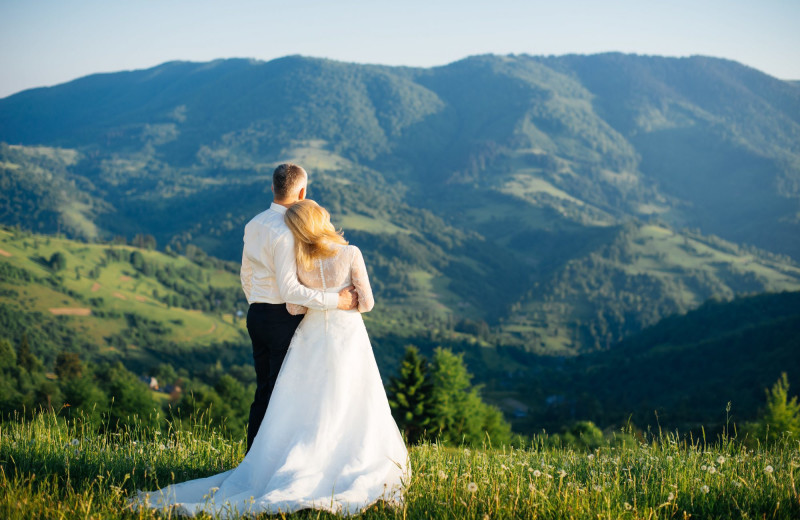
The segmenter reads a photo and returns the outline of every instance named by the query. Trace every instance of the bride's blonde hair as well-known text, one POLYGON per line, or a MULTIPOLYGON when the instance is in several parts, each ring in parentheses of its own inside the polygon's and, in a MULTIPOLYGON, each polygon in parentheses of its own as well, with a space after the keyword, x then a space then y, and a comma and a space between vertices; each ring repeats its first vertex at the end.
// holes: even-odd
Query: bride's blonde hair
POLYGON ((338 251, 334 244, 348 245, 348 243, 343 237, 342 231, 337 231, 330 221, 330 213, 309 198, 295 203, 288 208, 284 216, 285 222, 295 237, 295 251, 298 264, 310 271, 313 267, 313 260, 335 256, 338 251))

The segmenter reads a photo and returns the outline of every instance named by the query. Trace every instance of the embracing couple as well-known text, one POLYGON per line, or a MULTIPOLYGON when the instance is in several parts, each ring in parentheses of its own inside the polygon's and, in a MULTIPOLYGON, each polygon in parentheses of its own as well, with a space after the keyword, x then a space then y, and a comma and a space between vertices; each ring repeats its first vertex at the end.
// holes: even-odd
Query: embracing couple
POLYGON ((289 512, 311 508, 346 514, 359 513, 380 499, 394 505, 402 501, 402 485, 411 476, 406 447, 391 412, 361 314, 372 309, 374 301, 361 251, 337 233, 326 210, 305 197, 308 178, 304 169, 294 164, 280 164, 273 173, 273 204, 246 224, 241 275, 243 289, 250 305, 246 323, 253 345, 257 387, 250 414, 246 456, 237 468, 216 475, 177 484, 137 496, 138 504, 156 508, 176 506, 184 514, 210 513, 225 517, 246 514, 289 512))

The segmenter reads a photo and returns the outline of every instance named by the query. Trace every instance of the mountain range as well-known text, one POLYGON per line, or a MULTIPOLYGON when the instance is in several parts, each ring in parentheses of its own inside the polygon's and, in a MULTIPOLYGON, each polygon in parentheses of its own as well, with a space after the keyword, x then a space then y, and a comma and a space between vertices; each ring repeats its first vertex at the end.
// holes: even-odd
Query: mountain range
POLYGON ((171 62, 146 70, 93 75, 53 87, 25 91, 0 100, 0 223, 92 241, 152 234, 161 248, 182 251, 192 244, 221 259, 238 260, 244 223, 269 204, 270 172, 279 161, 297 161, 311 172, 309 194, 331 210, 334 222, 363 250, 387 317, 419 323, 449 318, 464 330, 492 329, 497 341, 549 356, 603 350, 669 315, 685 313, 711 298, 730 299, 743 294, 800 289, 800 88, 735 62, 707 57, 669 58, 612 53, 587 56, 474 56, 445 66, 426 69, 353 64, 296 56, 266 62, 232 59, 203 63, 171 62))

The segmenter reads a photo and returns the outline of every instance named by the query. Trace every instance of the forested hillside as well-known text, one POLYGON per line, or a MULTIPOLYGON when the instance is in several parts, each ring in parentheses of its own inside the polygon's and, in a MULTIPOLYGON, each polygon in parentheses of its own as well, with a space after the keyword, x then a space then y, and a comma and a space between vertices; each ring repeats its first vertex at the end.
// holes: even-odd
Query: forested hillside
POLYGON ((679 59, 615 54, 588 56, 479 56, 429 69, 358 65, 294 56, 271 61, 223 60, 207 63, 174 62, 139 71, 93 75, 54 87, 31 90, 0 99, 0 152, 1 219, 3 223, 93 240, 151 234, 160 248, 183 252, 190 243, 219 258, 239 260, 243 224, 269 204, 270 171, 279 161, 295 160, 311 171, 310 195, 331 209, 336 224, 365 251, 378 294, 392 314, 472 321, 472 328, 500 327, 504 342, 522 344, 529 350, 554 354, 600 350, 668 315, 692 309, 710 297, 730 298, 737 294, 797 289, 800 222, 800 91, 793 85, 730 61, 701 57, 679 59))
POLYGON ((528 399, 527 417, 517 423, 517 428, 524 431, 525 425, 557 431, 576 419, 596 421, 600 424, 620 424, 630 420, 635 424, 699 431, 702 425, 709 431, 719 431, 726 422, 726 406, 731 405, 730 420, 741 428, 745 422, 753 420, 764 403, 766 389, 785 372, 793 384, 791 393, 795 394, 800 375, 800 292, 785 292, 738 298, 730 302, 710 301, 684 315, 671 316, 613 346, 609 350, 559 361, 541 362, 529 378, 515 381, 514 388, 528 399))
MULTIPOLYGON (((134 392, 137 378, 155 378, 161 389, 151 395, 188 413, 213 405, 213 416, 235 429, 244 425, 254 374, 242 310, 246 309, 234 264, 213 259, 190 247, 187 256, 152 251, 152 237, 138 236, 135 244, 90 244, 6 228, 0 231, 0 336, 10 373, 1 407, 5 412, 64 399, 76 406, 92 396, 93 384, 110 395, 124 390, 134 392), (58 387, 75 374, 81 375, 76 386, 58 387)), ((800 292, 785 292, 707 303, 685 315, 674 315, 599 352, 564 359, 545 350, 538 355, 502 327, 491 328, 474 320, 409 313, 399 315, 380 303, 365 319, 385 384, 397 374, 406 346, 415 345, 424 357, 435 360, 439 346, 461 355, 486 401, 503 409, 517 433, 531 434, 544 428, 554 433, 579 420, 591 420, 603 428, 619 426, 631 418, 638 427, 653 423, 656 410, 664 426, 686 429, 720 424, 726 402, 731 401, 738 422, 753 420, 763 401, 763 390, 785 371, 793 382, 800 380, 799 356, 800 292)), ((114 416, 124 420, 124 407, 114 416)))

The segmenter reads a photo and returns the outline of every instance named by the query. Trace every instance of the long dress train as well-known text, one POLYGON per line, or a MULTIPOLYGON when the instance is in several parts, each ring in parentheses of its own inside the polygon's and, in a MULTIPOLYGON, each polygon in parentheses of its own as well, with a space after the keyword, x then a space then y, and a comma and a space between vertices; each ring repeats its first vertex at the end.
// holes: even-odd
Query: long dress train
MULTIPOLYGON (((180 513, 191 515, 204 512, 226 517, 247 514, 289 512, 311 508, 346 514, 356 514, 380 499, 395 505, 403 500, 403 484, 410 475, 407 450, 391 412, 372 349, 360 312, 336 310, 324 311, 308 310, 293 338, 275 385, 267 411, 250 451, 236 468, 216 475, 172 485, 152 492, 140 492, 135 501, 137 505, 158 508, 176 506, 180 513)), ((370 310, 373 300, 361 253, 355 246, 342 246, 336 257, 317 262, 318 269, 310 271, 298 270, 298 277, 305 285, 336 293, 352 282, 358 289, 360 310, 370 310)), ((294 305, 289 311, 299 311, 294 305)))

